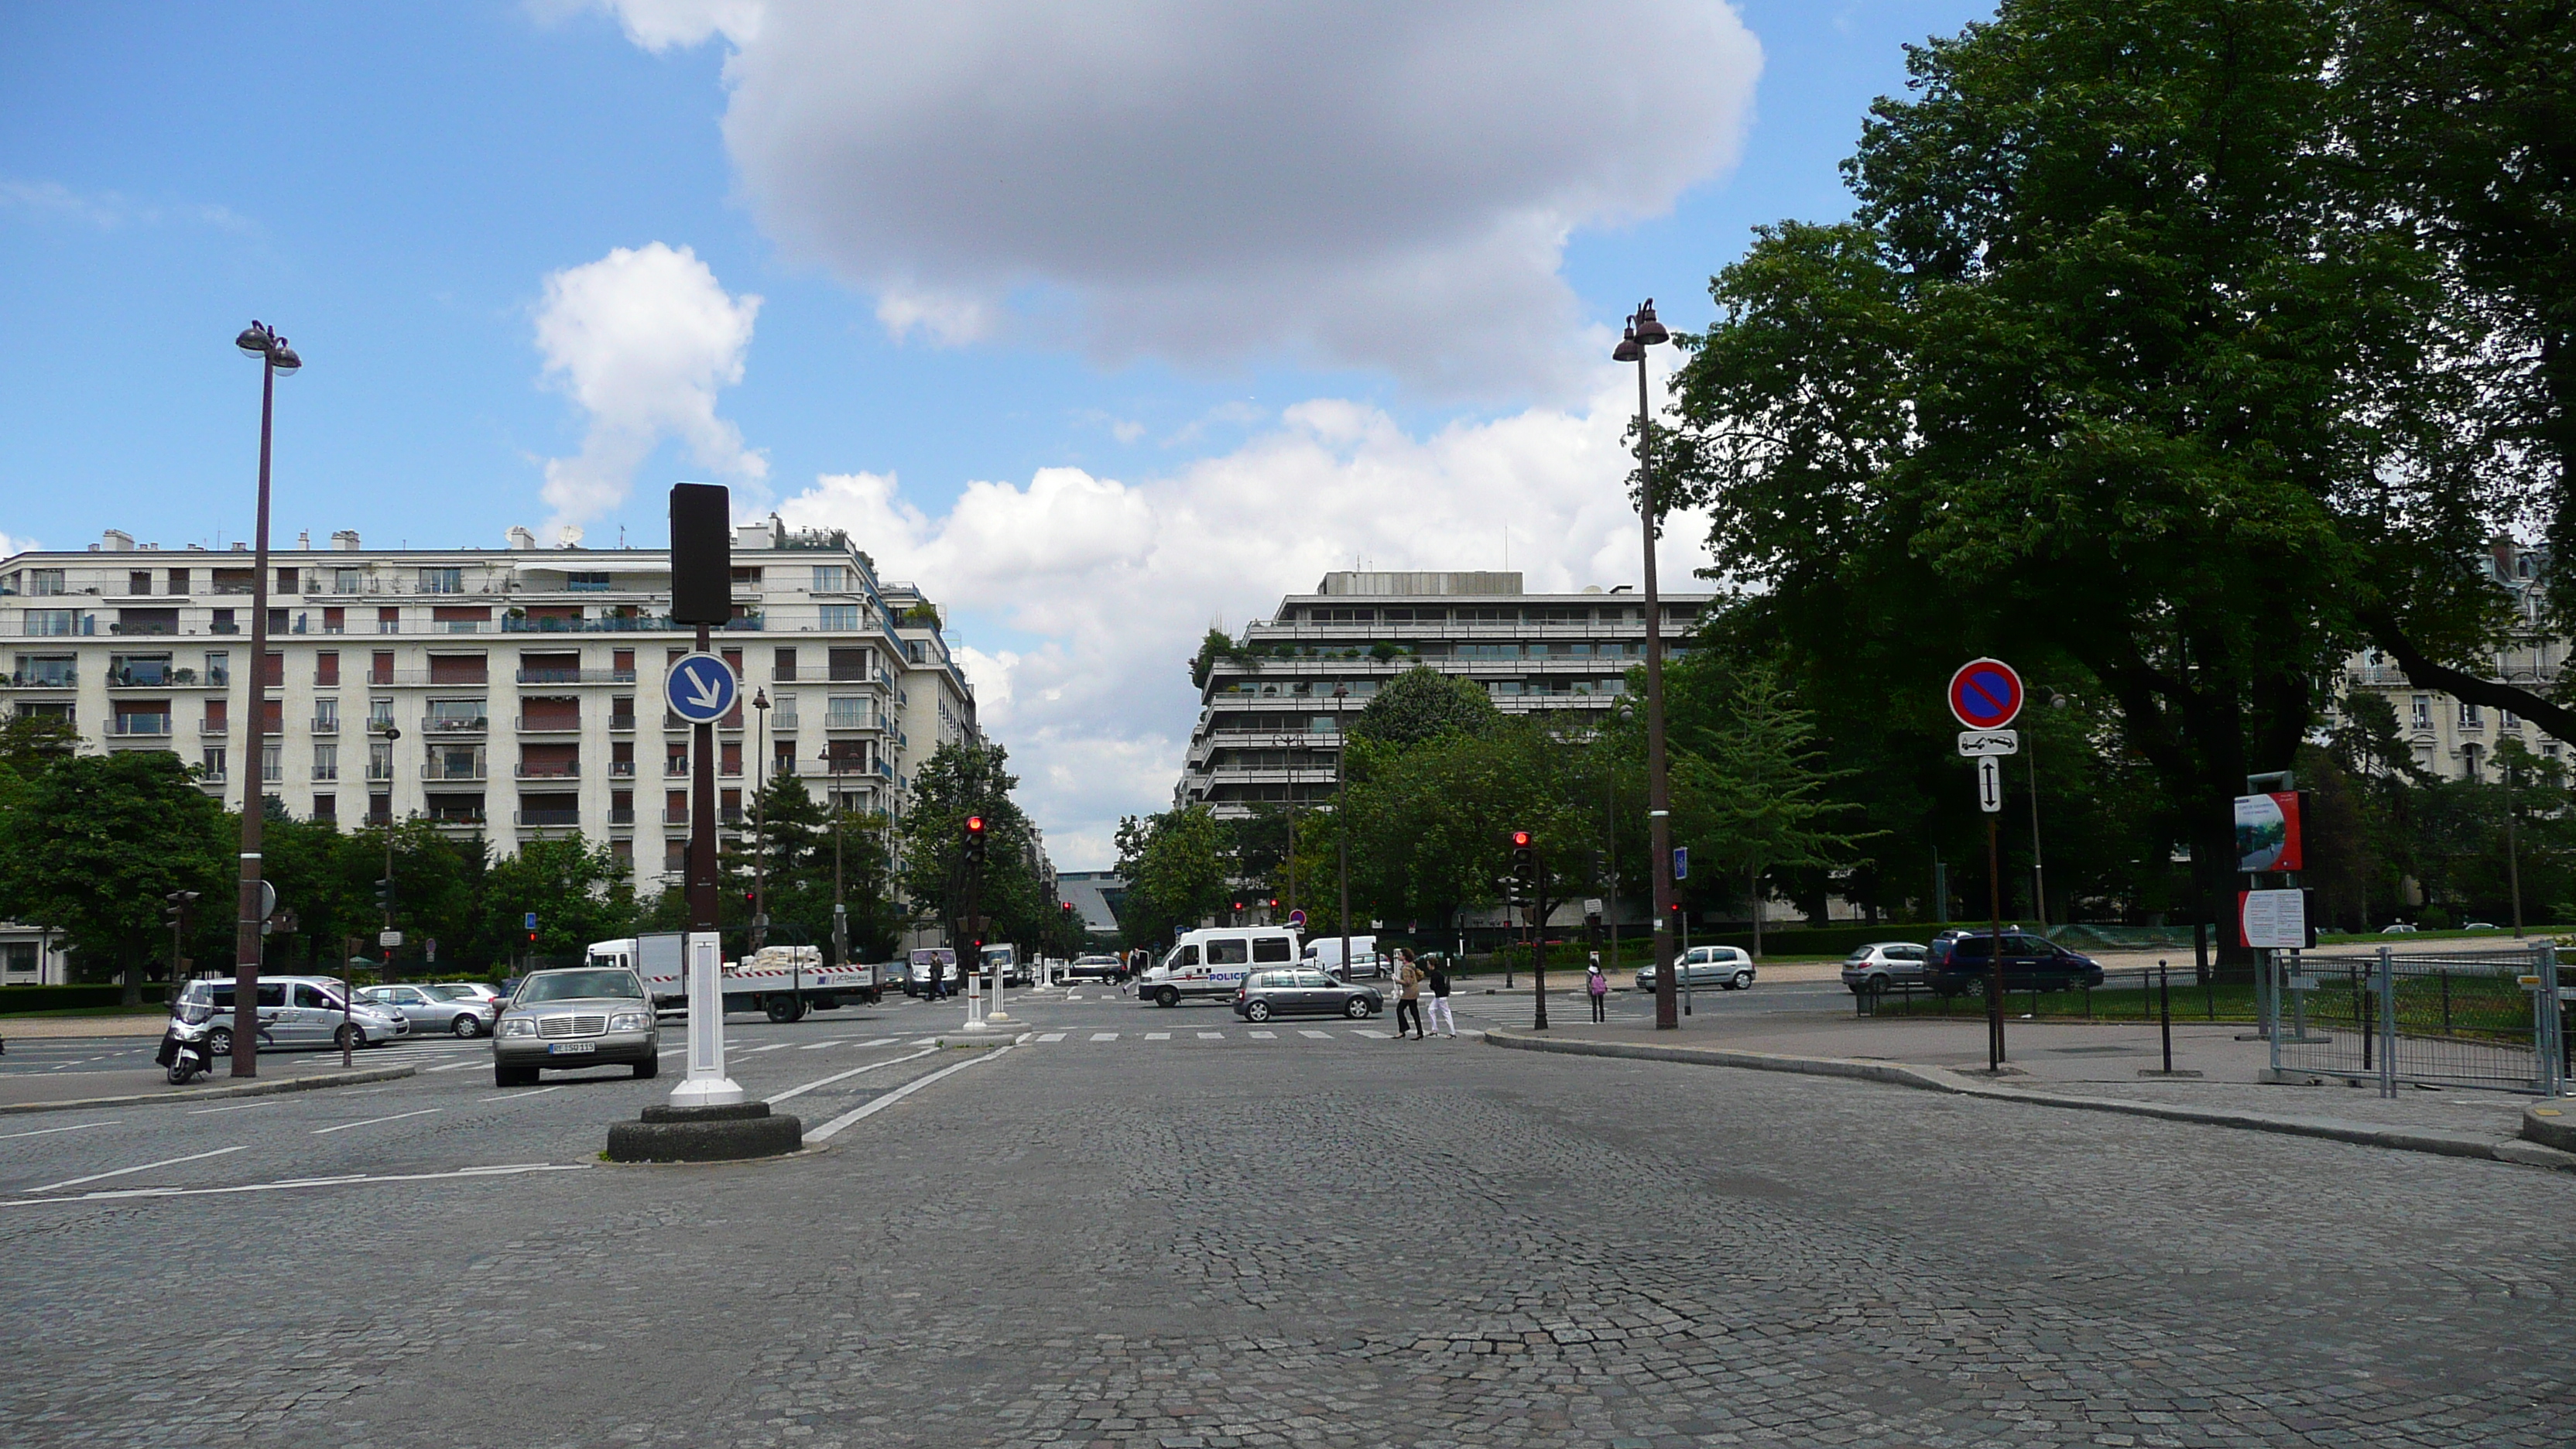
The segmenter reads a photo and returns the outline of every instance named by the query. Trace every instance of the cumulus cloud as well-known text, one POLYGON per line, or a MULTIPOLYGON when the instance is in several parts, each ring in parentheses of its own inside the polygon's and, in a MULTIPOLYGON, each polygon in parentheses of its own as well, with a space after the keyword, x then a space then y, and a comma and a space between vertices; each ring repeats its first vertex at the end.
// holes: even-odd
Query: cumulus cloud
POLYGON ((577 523, 613 509, 626 498, 635 470, 665 438, 681 441, 698 465, 730 480, 756 485, 766 477, 767 463, 715 409, 719 390, 739 382, 761 297, 729 295, 694 251, 656 242, 639 249, 616 248, 597 261, 550 274, 535 319, 535 339, 549 384, 568 394, 589 416, 580 454, 546 461, 542 495, 558 524, 577 523))
MULTIPOLYGON (((915 580, 952 611, 951 637, 983 645, 961 656, 989 730, 1009 747, 1060 866, 1106 865, 1117 816, 1167 806, 1198 705, 1184 668, 1208 626, 1237 630, 1335 569, 1496 569, 1508 562, 1534 593, 1636 582, 1641 572, 1642 535, 1622 489, 1631 461, 1622 439, 1635 398, 1614 384, 1580 408, 1537 409, 1415 436, 1369 405, 1323 398, 1293 406, 1240 448, 1134 484, 1063 467, 1038 470, 1025 485, 975 481, 936 516, 908 501, 892 474, 829 475, 779 505, 790 524, 846 528, 891 577, 915 580), (1006 631, 1017 647, 994 649, 987 641, 1006 631)), ((1657 557, 1668 587, 1692 588, 1691 570, 1704 564, 1705 518, 1673 519, 1657 557)))
POLYGON ((1167 0, 1100 0, 1079 7, 1025 0, 949 5, 850 4, 835 0, 602 0, 637 43, 657 50, 722 35, 731 46, 725 136, 751 206, 774 238, 876 296, 884 326, 956 344, 1011 326, 1058 330, 1102 358, 1233 359, 1257 355, 1381 367, 1438 393, 1569 396, 1579 319, 1558 265, 1570 232, 1655 215, 1733 162, 1761 62, 1758 44, 1723 0, 1426 0, 1404 5, 1235 6, 1167 0))
POLYGON ((0 532, 0 558, 10 557, 20 553, 41 550, 41 544, 31 538, 0 532))

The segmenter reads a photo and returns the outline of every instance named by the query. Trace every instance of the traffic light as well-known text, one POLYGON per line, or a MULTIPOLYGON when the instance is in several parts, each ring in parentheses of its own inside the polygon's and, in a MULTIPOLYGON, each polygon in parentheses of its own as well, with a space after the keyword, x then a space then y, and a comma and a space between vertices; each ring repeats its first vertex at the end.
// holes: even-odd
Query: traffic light
POLYGON ((1512 858, 1511 874, 1524 894, 1534 894, 1538 882, 1534 836, 1527 829, 1511 832, 1512 858))
POLYGON ((379 879, 375 884, 375 897, 380 913, 389 918, 395 910, 396 896, 395 878, 389 876, 379 879))
POLYGON ((987 842, 987 821, 980 815, 971 815, 964 821, 964 859, 969 866, 980 867, 986 862, 987 842))

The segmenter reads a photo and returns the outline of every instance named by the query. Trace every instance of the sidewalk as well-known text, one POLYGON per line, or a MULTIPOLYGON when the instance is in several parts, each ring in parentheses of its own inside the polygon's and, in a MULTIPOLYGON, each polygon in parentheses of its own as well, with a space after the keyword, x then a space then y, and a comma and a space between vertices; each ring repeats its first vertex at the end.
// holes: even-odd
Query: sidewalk
POLYGON ((1670 1032, 1646 1026, 1596 1025, 1557 1017, 1551 992, 1552 1029, 1543 1036, 1520 1028, 1486 1034, 1491 1045, 1609 1055, 1645 1054, 1717 1065, 1850 1076, 1927 1089, 2049 1106, 2129 1113, 2447 1153, 2576 1167, 2576 1160, 2519 1142, 2524 1111, 2538 1099, 2508 1092, 2403 1088, 2395 1099, 2380 1098, 2374 1087, 2265 1085, 2258 1078, 2270 1061, 2266 1042, 2237 1040, 2242 1024, 2174 1025, 2174 1067, 2200 1077, 2144 1077, 2139 1070, 2161 1068, 2161 1044, 2155 1024, 2048 1023, 2007 1019, 2005 1074, 1988 1076, 1984 1018, 1862 1018, 1842 1013, 1692 1015, 1670 1032))
POLYGON ((294 1092, 398 1080, 416 1075, 417 1065, 318 1071, 305 1075, 289 1075, 282 1071, 247 1082, 236 1082, 219 1073, 186 1087, 171 1086, 161 1068, 87 1072, 31 1073, 0 1076, 0 1116, 49 1111, 79 1110, 294 1092))
POLYGON ((140 1036, 159 1037, 167 1027, 168 1011, 157 1009, 150 1012, 117 1016, 21 1017, 0 1015, 0 1041, 105 1038, 140 1036))

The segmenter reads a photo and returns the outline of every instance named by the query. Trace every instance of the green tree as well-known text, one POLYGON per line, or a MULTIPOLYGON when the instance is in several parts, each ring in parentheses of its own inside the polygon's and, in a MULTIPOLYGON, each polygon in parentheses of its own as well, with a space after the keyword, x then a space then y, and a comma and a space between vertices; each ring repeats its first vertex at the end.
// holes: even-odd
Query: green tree
POLYGON ((1011 796, 1018 779, 1007 771, 1008 751, 996 743, 952 740, 942 744, 914 773, 914 800, 902 823, 903 861, 899 877, 903 892, 918 910, 943 923, 952 942, 963 942, 973 935, 964 927, 971 881, 963 859, 964 821, 977 814, 986 820, 986 867, 973 889, 975 912, 992 920, 986 941, 1035 942, 1054 905, 1037 874, 1038 854, 1035 830, 1011 796))
POLYGON ((1421 744, 1445 734, 1482 735, 1492 730, 1503 717, 1484 688, 1472 679, 1442 673, 1420 665, 1388 681, 1351 722, 1350 736, 1400 748, 1421 744))
POLYGON ((175 755, 161 751, 122 751, 57 759, 24 782, 0 822, 0 916, 64 931, 74 952, 72 971, 89 981, 122 977, 127 1005, 138 1005, 144 973, 166 952, 165 897, 175 891, 198 891, 198 920, 231 923, 234 894, 231 856, 223 837, 224 814, 175 755))
POLYGON ((575 834, 567 838, 523 840, 516 852, 492 863, 482 881, 481 943, 495 960, 521 955, 562 958, 583 956, 591 942, 629 936, 638 914, 630 869, 605 842, 594 844, 575 834), (539 921, 532 943, 523 920, 532 911, 539 921))
POLYGON ((1131 942, 1161 943, 1223 909, 1229 900, 1232 858, 1227 832, 1205 805, 1193 805, 1149 817, 1124 817, 1117 831, 1118 873, 1128 884, 1117 908, 1121 929, 1131 942))

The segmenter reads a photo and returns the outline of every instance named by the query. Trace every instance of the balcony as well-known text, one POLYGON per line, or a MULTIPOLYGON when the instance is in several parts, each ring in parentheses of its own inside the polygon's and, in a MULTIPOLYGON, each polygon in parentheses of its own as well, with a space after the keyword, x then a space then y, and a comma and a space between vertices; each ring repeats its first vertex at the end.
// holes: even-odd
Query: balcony
POLYGON ((773 733, 786 734, 797 733, 799 718, 795 712, 773 710, 769 726, 773 733))
POLYGON ((224 719, 201 719, 197 732, 202 736, 221 738, 228 736, 230 732, 229 721, 224 719))
MULTIPOLYGON (((487 767, 484 761, 478 760, 469 763, 452 761, 444 762, 433 761, 423 767, 422 780, 430 782, 468 782, 481 781, 487 778, 487 767)), ((375 778, 371 768, 370 778, 375 778)))
POLYGON ((112 669, 105 674, 105 683, 109 689, 142 689, 165 690, 175 687, 196 685, 198 679, 194 670, 165 668, 130 668, 112 669))
POLYGON ((613 732, 633 732, 636 728, 636 716, 632 714, 611 714, 609 721, 609 729, 613 732))
POLYGON ((514 822, 520 826, 533 827, 552 827, 577 826, 581 823, 579 809, 550 808, 546 809, 525 809, 515 812, 514 822))
POLYGON ((77 688, 77 670, 70 667, 57 670, 30 670, 19 674, 0 675, 0 683, 19 690, 73 690, 77 688))
POLYGON ((691 773, 689 763, 684 757, 675 759, 666 759, 665 775, 671 778, 685 778, 691 773))
POLYGON ((327 781, 337 781, 339 774, 337 764, 316 764, 312 771, 312 779, 318 782, 327 781))
POLYGON ((827 713, 822 726, 829 732, 876 731, 882 728, 881 722, 869 715, 844 713, 827 713))
POLYGON ((613 760, 608 767, 610 777, 633 779, 637 773, 636 763, 632 760, 613 760))
POLYGON ((459 810, 442 812, 434 811, 427 817, 434 826, 446 829, 478 829, 486 823, 484 814, 479 810, 468 811, 459 810))
POLYGON ((425 735, 434 738, 488 732, 488 717, 478 716, 439 716, 422 718, 421 728, 425 735))
POLYGON ((626 633, 683 631, 690 627, 675 624, 666 616, 647 616, 640 615, 577 620, 550 618, 538 619, 505 617, 499 621, 501 633, 626 633))
POLYGON ((517 779, 577 779, 580 772, 577 760, 557 762, 532 764, 523 762, 515 767, 514 774, 517 779))
POLYGON ((690 823, 690 813, 687 807, 666 807, 663 813, 663 823, 667 825, 686 825, 690 823))
POLYGON ((636 811, 630 807, 614 807, 608 813, 608 823, 613 827, 632 827, 636 822, 636 811))
POLYGON ((339 719, 335 716, 328 718, 315 718, 310 723, 310 730, 312 734, 336 736, 339 730, 339 719))
POLYGON ((520 715, 516 721, 516 731, 522 734, 551 733, 578 733, 581 728, 580 716, 536 716, 520 715))
POLYGON ((109 719, 107 728, 109 736, 135 738, 150 737, 167 738, 172 732, 170 715, 166 713, 154 714, 119 714, 109 719))
POLYGON ((593 684, 616 683, 633 684, 636 680, 636 672, 632 669, 521 669, 516 671, 516 681, 521 684, 593 684))

